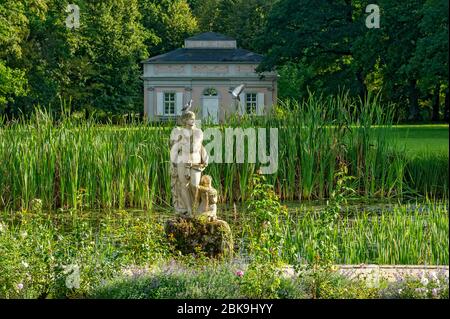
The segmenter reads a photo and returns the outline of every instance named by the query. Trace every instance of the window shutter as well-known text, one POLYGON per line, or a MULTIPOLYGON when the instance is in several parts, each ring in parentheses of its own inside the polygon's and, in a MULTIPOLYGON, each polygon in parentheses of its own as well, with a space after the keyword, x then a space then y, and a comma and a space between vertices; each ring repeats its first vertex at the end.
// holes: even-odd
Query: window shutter
POLYGON ((157 115, 162 116, 160 115, 164 115, 164 93, 160 92, 158 92, 157 95, 157 115))
POLYGON ((176 100, 175 111, 176 115, 181 115, 182 111, 183 103, 183 93, 181 92, 177 92, 176 95, 176 100))
POLYGON ((246 94, 244 93, 242 93, 238 96, 240 97, 239 110, 238 110, 240 115, 242 115, 246 113, 246 94))
POLYGON ((257 93, 257 107, 256 111, 257 115, 263 115, 264 113, 264 107, 265 109, 264 100, 264 93, 257 93))

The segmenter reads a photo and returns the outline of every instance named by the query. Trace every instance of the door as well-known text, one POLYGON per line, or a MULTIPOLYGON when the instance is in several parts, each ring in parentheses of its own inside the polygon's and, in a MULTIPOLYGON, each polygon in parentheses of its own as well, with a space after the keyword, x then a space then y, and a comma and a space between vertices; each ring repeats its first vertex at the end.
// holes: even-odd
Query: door
POLYGON ((208 120, 217 125, 218 121, 219 101, 219 97, 217 96, 203 96, 203 103, 202 107, 203 113, 203 119, 210 119, 208 120))

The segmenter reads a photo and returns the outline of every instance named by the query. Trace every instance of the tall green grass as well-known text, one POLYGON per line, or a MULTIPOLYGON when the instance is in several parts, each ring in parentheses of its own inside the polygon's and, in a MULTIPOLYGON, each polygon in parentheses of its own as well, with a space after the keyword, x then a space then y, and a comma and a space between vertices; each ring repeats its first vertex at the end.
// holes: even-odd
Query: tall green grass
MULTIPOLYGON (((339 254, 335 263, 340 264, 351 264, 368 263, 379 264, 420 264, 449 265, 449 225, 448 202, 426 204, 397 206, 391 211, 384 211, 379 214, 371 212, 359 212, 355 214, 342 214, 335 227, 329 230, 327 234, 333 243, 337 246, 339 254)), ((292 215, 284 224, 285 240, 283 250, 284 258, 290 262, 296 262, 300 258, 311 261, 317 252, 315 251, 316 243, 320 239, 317 219, 319 212, 305 210, 292 215)))
POLYGON ((0 130, 0 205, 13 208, 27 207, 33 198, 40 198, 47 208, 58 208, 62 207, 81 208, 138 207, 150 209, 155 201, 161 203, 170 203, 169 192, 170 188, 168 166, 168 137, 171 131, 161 126, 149 127, 141 124, 118 128, 98 125, 91 121, 76 123, 69 118, 64 119, 61 123, 54 123, 47 113, 37 112, 33 119, 24 123, 9 124, 0 130))
POLYGON ((449 182, 449 157, 448 152, 435 152, 425 151, 413 155, 408 158, 406 165, 405 184, 411 189, 428 197, 433 197, 441 195, 447 196, 449 189, 448 180, 449 182))
MULTIPOLYGON (((39 197, 47 209, 64 208, 124 208, 129 207, 149 209, 154 205, 170 206, 171 202, 169 168, 169 145, 168 140, 173 123, 166 124, 133 122, 122 126, 102 125, 93 120, 77 120, 68 115, 59 120, 54 119, 49 113, 37 110, 32 118, 10 123, 0 122, 0 207, 15 209, 28 207, 31 200, 39 197)), ((223 131, 228 127, 250 127, 279 128, 279 159, 278 172, 267 177, 283 200, 303 200, 328 198, 333 187, 333 177, 336 170, 345 166, 349 175, 355 176, 353 188, 363 197, 390 197, 421 193, 439 197, 448 191, 448 182, 440 178, 448 174, 448 165, 443 160, 409 161, 405 152, 391 142, 392 111, 375 97, 363 102, 342 95, 326 98, 312 95, 303 103, 287 102, 277 107, 273 115, 262 117, 231 118, 224 124, 217 127, 223 131)), ((251 176, 260 164, 246 163, 210 164, 204 173, 210 174, 223 202, 233 203, 246 200, 251 189, 251 176)))

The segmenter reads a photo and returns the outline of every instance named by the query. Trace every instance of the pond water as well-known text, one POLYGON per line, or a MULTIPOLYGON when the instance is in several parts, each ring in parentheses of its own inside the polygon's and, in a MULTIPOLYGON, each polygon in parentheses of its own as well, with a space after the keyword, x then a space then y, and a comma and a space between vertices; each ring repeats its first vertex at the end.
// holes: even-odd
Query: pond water
MULTIPOLYGON (((369 201, 353 200, 342 206, 340 217, 333 221, 332 227, 321 228, 320 212, 325 210, 327 203, 322 201, 314 201, 299 203, 284 203, 288 210, 288 218, 283 217, 281 228, 283 240, 282 254, 284 259, 292 263, 300 257, 304 260, 311 260, 315 253, 318 240, 325 228, 330 242, 337 247, 339 254, 336 263, 353 264, 365 263, 388 264, 448 264, 449 229, 448 225, 448 200, 426 201, 369 201)), ((150 254, 152 250, 142 249, 148 241, 157 240, 165 241, 163 226, 166 220, 175 216, 174 212, 164 207, 155 207, 150 211, 128 209, 124 210, 81 210, 57 211, 40 213, 26 212, 0 212, 0 222, 17 225, 14 232, 19 234, 25 230, 31 233, 45 231, 58 241, 60 236, 66 238, 71 245, 77 245, 86 238, 102 247, 114 243, 114 249, 128 249, 128 254, 150 254)), ((243 225, 252 225, 252 220, 248 219, 245 205, 219 205, 218 217, 228 222, 234 234, 236 251, 240 254, 245 250, 249 229, 243 225)))
MULTIPOLYGON (((387 214, 399 208, 407 212, 416 213, 429 213, 439 208, 446 207, 448 212, 448 201, 444 200, 429 201, 423 200, 406 201, 372 200, 359 200, 349 200, 346 204, 342 204, 341 215, 351 218, 356 218, 361 214, 379 215, 383 214, 387 214)), ((56 223, 72 220, 75 215, 78 220, 84 220, 96 223, 101 221, 106 218, 116 218, 119 220, 124 217, 133 218, 145 218, 149 217, 154 218, 163 223, 168 219, 172 218, 176 215, 170 207, 153 207, 152 211, 137 209, 101 209, 92 210, 86 209, 74 211, 72 210, 62 210, 47 212, 43 214, 55 220, 56 223)), ((327 201, 317 200, 318 201, 290 202, 284 202, 290 216, 295 217, 307 212, 319 213, 327 208, 327 201)), ((222 219, 233 224, 239 224, 239 220, 246 214, 247 209, 245 205, 241 204, 232 205, 218 204, 218 218, 222 219)), ((6 214, 11 218, 15 219, 15 214, 6 214)))
MULTIPOLYGON (((392 212, 395 209, 400 207, 409 212, 421 212, 425 213, 433 211, 437 207, 448 206, 448 201, 444 200, 437 200, 433 201, 416 199, 412 200, 397 201, 393 200, 366 200, 357 199, 350 200, 345 204, 341 204, 341 212, 347 216, 355 215, 356 216, 360 213, 380 214, 392 212)), ((327 201, 321 200, 316 201, 292 202, 283 202, 282 204, 286 206, 289 214, 294 215, 304 212, 319 212, 325 210, 328 204, 327 201)), ((247 211, 246 205, 240 204, 232 205, 218 204, 218 217, 227 220, 237 219, 247 211)), ((164 220, 174 216, 174 212, 169 208, 155 207, 154 213, 164 220)), ((148 213, 142 210, 128 210, 137 215, 148 213)))

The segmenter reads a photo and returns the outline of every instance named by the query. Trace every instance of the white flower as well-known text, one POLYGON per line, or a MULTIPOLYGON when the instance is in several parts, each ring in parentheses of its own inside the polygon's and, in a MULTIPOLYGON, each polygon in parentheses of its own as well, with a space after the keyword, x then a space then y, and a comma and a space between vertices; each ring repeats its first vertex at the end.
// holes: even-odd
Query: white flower
POLYGON ((21 263, 24 268, 28 268, 29 266, 29 264, 27 262, 23 261, 21 263))
POLYGON ((20 284, 17 284, 17 288, 20 290, 22 290, 24 286, 22 283, 18 283, 20 284))
POLYGON ((63 273, 67 275, 65 282, 67 288, 72 289, 76 288, 77 290, 80 286, 80 270, 79 266, 75 264, 70 264, 72 265, 66 265, 68 266, 63 265, 63 273))
POLYGON ((432 271, 429 276, 429 278, 436 282, 440 281, 439 280, 439 279, 436 272, 434 271, 432 271))
POLYGON ((422 277, 421 281, 420 281, 423 286, 427 286, 429 282, 429 281, 426 277, 422 277))

